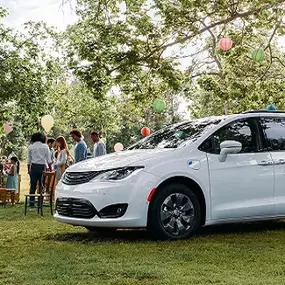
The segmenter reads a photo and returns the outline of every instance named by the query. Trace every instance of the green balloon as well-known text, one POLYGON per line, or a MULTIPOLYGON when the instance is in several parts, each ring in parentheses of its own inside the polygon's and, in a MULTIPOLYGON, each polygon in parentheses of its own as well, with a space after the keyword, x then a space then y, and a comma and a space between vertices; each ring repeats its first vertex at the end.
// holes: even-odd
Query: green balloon
POLYGON ((255 49, 252 53, 252 59, 257 62, 260 62, 264 60, 265 58, 265 54, 263 50, 259 48, 257 49, 255 49))
POLYGON ((153 103, 153 107, 155 111, 160 112, 161 112, 166 108, 166 104, 164 100, 160 99, 155 99, 153 103))

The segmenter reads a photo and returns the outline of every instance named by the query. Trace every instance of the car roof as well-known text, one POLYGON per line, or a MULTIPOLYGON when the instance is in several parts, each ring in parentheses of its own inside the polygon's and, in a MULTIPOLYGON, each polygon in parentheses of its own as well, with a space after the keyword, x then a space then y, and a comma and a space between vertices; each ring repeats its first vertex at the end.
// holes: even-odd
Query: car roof
POLYGON ((189 121, 194 121, 198 123, 200 122, 202 123, 208 121, 216 121, 218 120, 223 121, 227 119, 239 117, 238 118, 246 117, 257 116, 267 115, 265 116, 273 116, 277 114, 280 116, 284 115, 285 117, 285 111, 269 110, 257 110, 255 111, 247 111, 240 113, 228 115, 218 116, 203 117, 198 119, 192 119, 189 121))
POLYGON ((273 110, 259 110, 257 111, 248 111, 241 113, 244 114, 254 114, 258 113, 263 114, 277 114, 275 113, 281 114, 285 114, 285 111, 273 110))
POLYGON ((180 122, 179 123, 171 124, 167 125, 162 128, 163 129, 170 127, 170 126, 175 128, 180 126, 185 125, 196 123, 199 124, 215 122, 219 125, 223 122, 230 121, 236 119, 243 118, 243 117, 247 118, 265 115, 268 116, 273 116, 277 114, 280 116, 284 115, 285 117, 285 111, 269 110, 257 110, 255 111, 247 111, 240 113, 228 115, 215 116, 211 116, 198 118, 193 118, 189 120, 180 122))

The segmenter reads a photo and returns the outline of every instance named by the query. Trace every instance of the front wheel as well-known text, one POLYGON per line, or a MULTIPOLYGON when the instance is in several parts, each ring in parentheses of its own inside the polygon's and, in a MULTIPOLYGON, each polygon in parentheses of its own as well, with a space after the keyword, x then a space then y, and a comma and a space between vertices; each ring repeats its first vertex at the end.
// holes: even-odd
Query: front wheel
POLYGON ((167 185, 160 189, 151 202, 149 211, 148 230, 153 237, 157 239, 163 239, 178 240, 187 238, 195 234, 200 226, 201 218, 201 210, 199 200, 193 191, 185 185, 176 183, 174 184, 167 185))

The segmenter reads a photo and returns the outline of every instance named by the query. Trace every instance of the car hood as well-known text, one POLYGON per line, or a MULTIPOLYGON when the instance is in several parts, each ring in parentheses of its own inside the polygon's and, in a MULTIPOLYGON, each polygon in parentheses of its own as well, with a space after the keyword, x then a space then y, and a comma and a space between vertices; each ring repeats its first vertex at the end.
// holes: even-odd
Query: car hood
POLYGON ((158 159, 166 155, 171 152, 175 151, 175 149, 145 149, 141 150, 128 150, 116 153, 114 153, 90 159, 77 163, 73 165, 66 170, 69 172, 74 172, 97 171, 106 170, 110 169, 123 167, 132 165, 133 166, 145 166, 146 163, 151 160, 158 159))

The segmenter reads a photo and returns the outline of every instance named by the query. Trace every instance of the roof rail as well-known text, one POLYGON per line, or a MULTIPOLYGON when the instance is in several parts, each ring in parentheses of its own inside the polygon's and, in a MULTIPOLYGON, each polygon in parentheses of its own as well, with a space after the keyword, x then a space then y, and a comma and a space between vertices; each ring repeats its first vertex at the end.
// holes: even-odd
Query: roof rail
POLYGON ((243 114, 258 113, 281 113, 285 114, 285 111, 273 110, 257 110, 255 111, 246 111, 241 113, 243 114))

